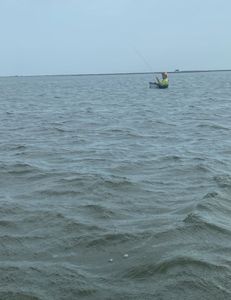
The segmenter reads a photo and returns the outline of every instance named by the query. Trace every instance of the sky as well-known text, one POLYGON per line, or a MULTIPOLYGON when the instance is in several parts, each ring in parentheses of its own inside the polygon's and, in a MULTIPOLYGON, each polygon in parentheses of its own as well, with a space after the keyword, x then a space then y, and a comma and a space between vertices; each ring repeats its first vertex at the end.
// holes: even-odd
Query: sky
POLYGON ((1 40, 0 55, 0 76, 31 75, 75 74, 143 72, 186 70, 225 69, 231 69, 231 17, 231 0, 110 0, 0 0, 0 36, 1 40))

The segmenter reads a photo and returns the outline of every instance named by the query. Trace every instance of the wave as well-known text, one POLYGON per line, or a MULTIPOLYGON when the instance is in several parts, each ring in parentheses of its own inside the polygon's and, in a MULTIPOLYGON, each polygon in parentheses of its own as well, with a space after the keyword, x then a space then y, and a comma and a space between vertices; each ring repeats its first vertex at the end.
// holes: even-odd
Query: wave
POLYGON ((146 240, 150 237, 151 232, 137 232, 133 233, 129 232, 104 232, 106 233, 101 233, 96 236, 88 236, 84 242, 84 246, 88 248, 92 247, 96 248, 113 247, 121 245, 125 246, 127 244, 131 244, 140 242, 146 240))
POLYGON ((44 298, 34 295, 37 293, 33 293, 29 291, 27 292, 17 291, 8 291, 6 290, 8 289, 4 288, 0 290, 0 299, 5 300, 3 299, 10 300, 43 300, 44 298))
POLYGON ((2 150, 7 151, 12 151, 25 150, 29 147, 28 146, 24 144, 8 144, 6 145, 1 145, 2 150))
POLYGON ((132 179, 131 181, 128 177, 122 176, 109 175, 97 174, 75 173, 59 179, 59 182, 62 186, 67 188, 69 186, 74 187, 78 187, 79 185, 82 189, 86 187, 93 189, 94 188, 100 189, 101 188, 106 188, 110 189, 131 187, 135 185, 136 184, 132 179))
POLYGON ((227 174, 223 174, 225 175, 220 175, 214 176, 214 179, 217 184, 221 187, 225 187, 226 189, 226 187, 230 188, 231 186, 231 175, 227 174))
MULTIPOLYGON (((230 299, 231 293, 227 283, 226 282, 227 288, 223 285, 217 280, 206 278, 202 276, 198 275, 194 275, 192 274, 186 278, 179 278, 176 273, 176 280, 170 279, 167 280, 156 288, 155 295, 155 299, 199 299, 208 300, 215 299, 213 300, 222 299, 230 299), (192 293, 192 297, 188 295, 192 293)), ((203 271, 200 273, 203 274, 203 271)))
POLYGON ((205 128, 207 127, 211 129, 219 130, 230 131, 230 128, 219 124, 209 123, 202 123, 196 126, 200 128, 205 128))
POLYGON ((53 127, 48 130, 51 131, 55 131, 59 133, 70 133, 75 131, 72 129, 63 128, 57 127, 53 127))
POLYGON ((14 175, 21 175, 35 173, 40 172, 41 170, 39 167, 28 163, 18 162, 14 163, 9 163, 11 164, 2 163, 0 168, 1 170, 1 172, 0 173, 14 175))
POLYGON ((118 217, 118 214, 114 211, 111 209, 107 208, 104 206, 93 204, 89 204, 82 207, 86 213, 93 215, 93 217, 96 217, 102 219, 109 219, 113 218, 118 217))
POLYGON ((174 269, 179 271, 180 269, 185 270, 185 272, 189 274, 190 270, 198 270, 199 269, 205 273, 207 269, 211 272, 226 272, 229 270, 226 266, 217 264, 203 260, 191 257, 192 256, 184 257, 173 257, 169 259, 166 259, 157 263, 151 263, 141 264, 137 266, 131 268, 127 270, 123 277, 139 280, 145 280, 153 276, 158 276, 168 273, 174 269))
POLYGON ((24 261, 23 263, 19 262, 9 262, 7 261, 0 264, 0 278, 2 285, 0 292, 1 299, 9 299, 16 300, 20 299, 25 300, 31 300, 50 299, 50 294, 53 294, 52 299, 77 299, 81 297, 93 296, 96 292, 96 286, 93 282, 93 277, 81 267, 65 263, 37 262, 32 262, 24 261), (17 282, 17 285, 12 285, 12 282, 17 282), (8 298, 2 298, 6 296, 8 298))
POLYGON ((14 221, 8 220, 0 220, 0 227, 2 231, 4 229, 2 228, 7 229, 12 229, 12 228, 16 229, 17 227, 17 226, 14 221))
POLYGON ((215 224, 215 223, 212 219, 210 222, 204 217, 202 217, 195 213, 191 213, 187 215, 187 216, 183 221, 184 223, 189 225, 194 226, 195 230, 202 230, 206 232, 207 230, 209 234, 210 229, 211 230, 214 232, 225 234, 229 235, 231 231, 230 230, 229 228, 222 227, 221 224, 215 224))
POLYGON ((207 193, 200 201, 199 200, 191 212, 184 218, 184 223, 192 225, 199 226, 205 230, 206 228, 224 234, 230 234, 231 230, 231 222, 230 218, 231 210, 229 195, 216 191, 207 193))

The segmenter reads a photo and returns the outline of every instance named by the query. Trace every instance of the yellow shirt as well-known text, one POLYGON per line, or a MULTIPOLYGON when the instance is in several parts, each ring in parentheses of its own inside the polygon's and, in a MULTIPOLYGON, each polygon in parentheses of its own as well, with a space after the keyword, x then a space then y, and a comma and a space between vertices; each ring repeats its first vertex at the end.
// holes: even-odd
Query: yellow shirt
POLYGON ((160 84, 162 86, 168 86, 169 83, 168 78, 166 78, 162 80, 161 79, 160 84))

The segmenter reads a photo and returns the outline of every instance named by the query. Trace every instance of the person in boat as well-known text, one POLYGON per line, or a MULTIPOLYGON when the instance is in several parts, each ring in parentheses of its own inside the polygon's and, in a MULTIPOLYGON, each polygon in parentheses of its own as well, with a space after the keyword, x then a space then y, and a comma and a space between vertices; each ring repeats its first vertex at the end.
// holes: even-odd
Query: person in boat
POLYGON ((159 80, 158 76, 157 78, 156 76, 156 80, 155 84, 160 88, 168 88, 169 83, 168 79, 168 75, 167 72, 163 72, 162 75, 162 80, 159 80))

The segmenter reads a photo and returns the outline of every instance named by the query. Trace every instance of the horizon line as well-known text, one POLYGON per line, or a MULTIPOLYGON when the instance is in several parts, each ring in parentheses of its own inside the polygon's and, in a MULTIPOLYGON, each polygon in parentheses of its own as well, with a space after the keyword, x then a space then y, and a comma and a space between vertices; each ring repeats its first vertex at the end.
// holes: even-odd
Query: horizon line
MULTIPOLYGON (((116 75, 129 75, 148 74, 159 74, 163 72, 164 71, 148 71, 146 72, 125 72, 105 73, 80 73, 74 74, 76 73, 70 74, 45 74, 25 75, 0 75, 0 78, 9 77, 31 77, 50 76, 97 76, 116 75)), ((168 71, 166 72, 170 74, 187 73, 193 73, 212 72, 227 72, 231 71, 231 69, 221 69, 201 70, 180 70, 176 69, 175 71, 168 71)))

